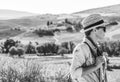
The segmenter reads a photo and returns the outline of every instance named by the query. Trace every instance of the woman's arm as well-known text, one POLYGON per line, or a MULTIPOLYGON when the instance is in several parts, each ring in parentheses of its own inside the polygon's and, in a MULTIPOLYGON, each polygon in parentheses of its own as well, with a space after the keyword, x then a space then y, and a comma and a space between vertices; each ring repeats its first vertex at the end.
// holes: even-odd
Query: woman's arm
POLYGON ((90 65, 90 66, 83 67, 83 63, 84 65, 85 63, 86 62, 88 57, 89 57, 89 51, 86 50, 90 50, 86 48, 89 48, 84 45, 81 45, 79 46, 74 50, 73 55, 74 56, 73 59, 71 67, 71 75, 74 77, 80 77, 85 75, 91 73, 101 67, 103 62, 103 57, 97 57, 96 62, 94 65, 90 65))
POLYGON ((93 72, 94 71, 100 68, 101 66, 102 68, 102 65, 105 61, 103 57, 104 56, 100 56, 96 58, 96 63, 92 65, 85 67, 83 67, 82 76, 86 75, 93 72))

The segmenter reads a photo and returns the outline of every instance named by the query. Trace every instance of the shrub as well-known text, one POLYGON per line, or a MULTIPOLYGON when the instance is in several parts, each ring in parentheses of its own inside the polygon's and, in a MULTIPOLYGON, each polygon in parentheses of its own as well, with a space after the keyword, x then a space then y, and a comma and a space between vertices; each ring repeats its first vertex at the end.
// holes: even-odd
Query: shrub
POLYGON ((59 46, 53 43, 46 43, 42 45, 37 47, 36 49, 38 53, 43 53, 45 55, 52 55, 50 54, 54 55, 52 54, 57 54, 59 47, 59 46))
POLYGON ((44 47, 39 45, 39 46, 36 47, 36 51, 38 54, 42 54, 43 52, 44 47))
POLYGON ((36 49, 35 46, 30 43, 27 45, 26 44, 26 49, 25 53, 28 54, 35 54, 36 53, 36 49))
POLYGON ((42 45, 37 46, 36 48, 36 52, 42 55, 47 56, 45 55, 49 56, 47 55, 61 54, 61 55, 66 54, 71 54, 75 46, 76 45, 72 42, 64 42, 60 45, 56 45, 55 43, 46 43, 42 45))
POLYGON ((69 32, 73 32, 72 26, 71 28, 70 26, 66 28, 66 31, 69 32))
POLYGON ((22 54, 23 56, 25 52, 24 48, 20 47, 16 47, 14 46, 10 48, 9 52, 10 56, 18 55, 20 57, 22 54))
POLYGON ((54 32, 60 32, 60 29, 57 29, 57 28, 52 31, 54 32))
POLYGON ((120 41, 108 41, 110 42, 106 42, 100 43, 100 47, 102 51, 107 52, 110 57, 113 56, 119 56, 120 54, 120 41))
POLYGON ((82 29, 82 25, 81 22, 76 22, 72 25, 75 25, 72 27, 74 27, 77 32, 78 32, 82 29))
POLYGON ((64 42, 61 44, 61 48, 62 47, 68 50, 68 54, 71 54, 72 53, 75 46, 75 44, 74 43, 70 41, 71 42, 64 42))
POLYGON ((25 52, 24 48, 20 47, 17 47, 17 51, 19 58, 20 56, 25 54, 25 52))
POLYGON ((15 46, 15 41, 12 39, 7 39, 4 43, 4 47, 6 51, 4 52, 7 53, 8 53, 10 48, 13 46, 15 46))
POLYGON ((17 48, 14 46, 10 48, 9 51, 10 56, 17 55, 17 48))
POLYGON ((73 24, 70 20, 66 18, 65 21, 65 23, 72 25, 73 24))
POLYGON ((43 36, 54 36, 54 34, 52 30, 46 30, 38 29, 40 30, 36 30, 32 33, 36 33, 38 36, 42 37, 43 36))
POLYGON ((68 53, 68 49, 62 47, 58 50, 58 54, 62 56, 65 56, 63 55, 68 53))

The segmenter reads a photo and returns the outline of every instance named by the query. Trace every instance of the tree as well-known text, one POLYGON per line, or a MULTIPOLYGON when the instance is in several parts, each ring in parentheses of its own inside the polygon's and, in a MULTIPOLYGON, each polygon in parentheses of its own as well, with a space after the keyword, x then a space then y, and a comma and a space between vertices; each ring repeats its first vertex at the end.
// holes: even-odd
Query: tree
POLYGON ((72 25, 72 24, 66 17, 65 22, 66 23, 72 25))
POLYGON ((51 25, 50 24, 49 20, 48 22, 47 20, 47 26, 51 25))
POLYGON ((72 26, 71 28, 70 26, 66 28, 66 31, 69 32, 73 32, 72 26))
POLYGON ((5 53, 8 53, 10 48, 13 46, 15 46, 15 41, 12 39, 7 39, 4 43, 4 48, 6 49, 5 53))
POLYGON ((75 30, 78 32, 82 29, 82 25, 81 22, 76 23, 75 21, 74 26, 75 30))

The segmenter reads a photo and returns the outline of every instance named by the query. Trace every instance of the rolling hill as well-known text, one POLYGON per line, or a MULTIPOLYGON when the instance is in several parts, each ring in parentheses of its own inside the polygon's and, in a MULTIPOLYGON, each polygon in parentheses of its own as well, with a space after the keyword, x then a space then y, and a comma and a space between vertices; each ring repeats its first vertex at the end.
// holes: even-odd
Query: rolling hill
MULTIPOLYGON (((69 14, 60 14, 56 15, 50 14, 37 15, 32 13, 24 12, 15 11, 5 10, 0 10, 0 16, 1 14, 0 18, 2 19, 1 17, 5 18, 4 20, 0 20, 0 30, 4 30, 4 29, 6 30, 17 27, 24 28, 25 28, 24 34, 19 37, 21 37, 25 38, 26 37, 33 38, 35 37, 34 33, 33 36, 31 32, 29 36, 29 34, 27 30, 32 27, 34 28, 35 27, 40 27, 40 28, 47 24, 47 21, 51 21, 54 22, 63 20, 67 18, 68 19, 74 19, 79 18, 80 20, 80 22, 83 18, 84 17, 90 14, 95 13, 99 13, 103 16, 104 16, 105 19, 109 21, 116 21, 120 22, 120 4, 116 4, 118 5, 114 5, 105 7, 90 9, 84 11, 76 12, 69 14)), ((61 37, 60 35, 61 39, 70 40, 70 38, 74 37, 77 35, 73 36, 75 35, 68 36, 65 34, 61 35, 61 37), (68 38, 69 39, 66 39, 64 38, 68 38), (63 36, 65 35, 65 37, 63 36)), ((114 31, 120 28, 118 26, 114 31)), ((5 33, 5 36, 1 36, 4 37, 7 35, 5 33)), ((113 32, 110 33, 114 34, 113 32)), ((35 38, 38 39, 38 38, 39 37, 35 38)), ((23 32, 19 32, 22 33, 23 33, 23 32)), ((16 36, 18 35, 13 35, 16 36)), ((115 28, 114 26, 113 28, 115 28)), ((14 34, 16 34, 15 32, 14 34)), ((114 36, 113 34, 112 36, 114 36)))
POLYGON ((120 4, 117 5, 115 5, 104 7, 91 9, 83 11, 77 12, 70 14, 60 14, 56 15, 50 14, 37 15, 31 16, 21 17, 23 18, 12 19, 6 20, 7 22, 14 23, 19 25, 31 27, 34 26, 38 26, 44 24, 46 24, 47 21, 54 21, 61 20, 66 18, 71 19, 78 18, 79 15, 80 17, 84 15, 85 16, 89 14, 95 13, 99 13, 103 15, 108 20, 116 20, 120 21, 120 4))
POLYGON ((75 14, 88 14, 99 13, 104 15, 104 14, 112 16, 110 15, 116 15, 120 16, 119 13, 120 15, 120 4, 116 4, 118 5, 114 5, 103 7, 90 9, 78 12, 72 13, 75 14))
POLYGON ((47 21, 57 21, 57 19, 58 15, 46 14, 44 15, 39 15, 24 17, 19 19, 15 19, 5 20, 8 22, 13 23, 24 26, 29 27, 37 26, 42 25, 46 25, 47 23, 47 21))
POLYGON ((28 16, 33 16, 37 14, 21 11, 11 10, 4 9, 0 9, 0 20, 14 19, 28 16))
POLYGON ((59 15, 48 14, 38 15, 25 17, 18 19, 14 19, 6 20, 9 22, 24 26, 32 27, 33 26, 38 26, 44 24, 46 24, 48 20, 49 21, 56 21, 61 20, 66 18, 68 19, 72 19, 80 17, 81 17, 85 16, 84 17, 90 14, 95 13, 99 13, 104 16, 106 20, 113 21, 115 20, 120 21, 120 4, 116 5, 115 5, 104 7, 91 9, 83 11, 77 12, 70 14, 57 14, 59 15))

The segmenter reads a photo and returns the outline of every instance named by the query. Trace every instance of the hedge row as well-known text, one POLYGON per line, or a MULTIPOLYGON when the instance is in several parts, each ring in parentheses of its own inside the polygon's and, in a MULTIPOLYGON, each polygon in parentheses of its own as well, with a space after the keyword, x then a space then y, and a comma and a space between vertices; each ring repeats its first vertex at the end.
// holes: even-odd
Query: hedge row
POLYGON ((75 46, 76 45, 72 42, 65 42, 60 45, 58 45, 54 43, 46 43, 42 45, 36 47, 36 52, 40 54, 47 55, 55 55, 62 54, 60 55, 67 54, 71 54, 75 46))
MULTIPOLYGON (((27 46, 26 54, 27 53, 32 54, 37 52, 37 53, 45 55, 62 54, 60 55, 67 54, 71 54, 75 46, 76 45, 72 42, 65 42, 60 45, 57 45, 53 43, 47 43, 40 45, 39 45, 36 47, 32 45, 27 46)), ((120 56, 120 41, 111 41, 107 42, 104 42, 100 43, 100 48, 103 52, 107 52, 109 54, 107 55, 111 57, 114 56, 120 56)))
POLYGON ((101 50, 108 53, 108 56, 112 57, 113 56, 120 56, 120 41, 108 41, 110 42, 106 42, 100 43, 100 46, 101 50))
MULTIPOLYGON (((76 45, 72 42, 64 42, 60 45, 58 45, 54 43, 47 43, 40 45, 34 46, 36 45, 29 44, 22 47, 26 49, 24 49, 26 54, 34 54, 36 53, 44 55, 53 55, 62 54, 60 55, 67 54, 71 54, 75 46, 76 45)), ((100 49, 105 52, 107 52, 110 57, 113 56, 120 56, 120 41, 111 41, 107 42, 104 42, 100 43, 100 49)), ((3 46, 1 46, 1 53, 8 53, 10 48, 13 46, 14 46, 18 43, 11 39, 9 40, 7 40, 5 41, 3 46)))
POLYGON ((50 30, 46 30, 38 29, 39 30, 35 30, 34 33, 35 33, 39 36, 41 37, 44 36, 54 36, 54 32, 50 30))

